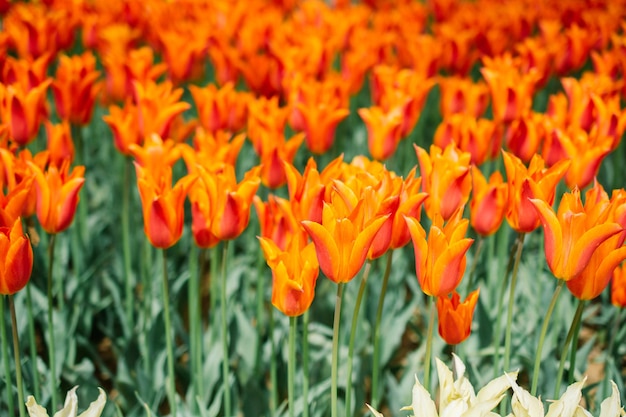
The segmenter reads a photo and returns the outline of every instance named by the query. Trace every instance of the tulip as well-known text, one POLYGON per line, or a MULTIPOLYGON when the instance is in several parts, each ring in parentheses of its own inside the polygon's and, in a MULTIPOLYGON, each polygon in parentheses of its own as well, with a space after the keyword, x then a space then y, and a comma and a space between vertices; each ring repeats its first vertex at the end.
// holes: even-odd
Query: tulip
POLYGON ((488 182, 478 167, 472 166, 472 189, 473 194, 470 203, 470 219, 473 229, 482 236, 488 236, 496 232, 499 228, 503 220, 507 208, 508 188, 499 171, 495 171, 489 178, 488 182))
POLYGON ((358 114, 364 121, 367 128, 368 136, 368 146, 370 154, 374 159, 382 161, 388 159, 394 154, 401 139, 403 139, 401 130, 403 122, 402 108, 396 107, 389 111, 385 111, 380 107, 375 106, 370 108, 362 108, 358 110, 358 114))
POLYGON ((545 253, 550 269, 556 278, 568 281, 578 276, 589 262, 595 250, 607 239, 623 230, 618 223, 599 223, 591 222, 581 202, 579 190, 575 188, 572 193, 563 194, 557 214, 545 201, 538 199, 530 199, 538 214, 544 227, 545 253))
POLYGON ((272 271, 273 282, 272 293, 272 303, 275 307, 286 315, 292 317, 300 316, 309 309, 314 297, 316 281, 319 273, 319 267, 313 243, 309 243, 302 249, 298 240, 292 240, 286 249, 282 250, 269 238, 259 238, 266 260, 272 271))
POLYGON ((28 162, 35 175, 35 184, 37 195, 37 203, 36 207, 37 217, 43 229, 50 234, 56 234, 68 228, 73 220, 79 200, 80 199, 78 194, 84 183, 84 166, 76 166, 70 175, 69 170, 69 162, 65 161, 60 167, 50 166, 45 173, 39 166, 32 162, 28 162))
POLYGON ((221 171, 215 172, 210 172, 201 166, 197 166, 197 173, 200 178, 189 191, 189 197, 192 204, 192 230, 199 246, 204 247, 211 247, 221 240, 232 240, 239 236, 248 225, 250 216, 250 208, 254 196, 260 184, 259 167, 253 168, 245 174, 243 180, 237 183, 233 166, 225 165, 221 171))
POLYGON ((0 83, 0 119, 8 126, 9 134, 12 140, 20 146, 24 146, 32 141, 36 136, 45 114, 45 105, 46 91, 52 80, 48 79, 34 88, 26 91, 18 84, 6 86, 0 83))
POLYGON ((209 132, 214 133, 220 130, 227 130, 231 132, 236 132, 245 127, 248 113, 248 104, 250 101, 250 97, 249 93, 236 91, 233 83, 227 83, 218 89, 214 84, 210 84, 203 88, 192 85, 189 88, 198 111, 198 118, 201 125, 209 132))
POLYGON ((424 204, 426 212, 431 219, 439 215, 443 217, 443 220, 447 220, 462 206, 468 201, 471 188, 471 182, 469 166, 471 157, 469 153, 460 151, 453 143, 442 149, 433 145, 430 149, 430 155, 423 149, 414 145, 418 158, 422 180, 422 190, 429 195, 424 204))
POLYGON ((90 123, 97 95, 102 85, 97 82, 100 72, 95 69, 96 65, 95 57, 90 50, 83 54, 70 57, 64 55, 60 56, 55 78, 51 86, 58 116, 62 120, 68 121, 74 125, 84 125, 90 123))
POLYGON ((512 154, 503 151, 503 158, 507 176, 508 192, 508 200, 506 216, 507 221, 512 228, 519 233, 527 233, 536 229, 540 223, 540 219, 529 198, 539 198, 551 206, 554 201, 556 185, 565 174, 569 166, 569 161, 562 161, 547 169, 541 156, 536 154, 531 160, 528 169, 524 166, 521 160, 512 154))
MULTIPOLYGON (((78 401, 76 391, 78 387, 73 387, 67 394, 63 409, 55 413, 55 416, 73 417, 77 416, 78 401)), ((100 388, 98 388, 99 392, 98 398, 89 405, 88 409, 82 413, 77 417, 100 417, 104 409, 106 402, 106 393, 100 388)), ((33 396, 29 396, 26 402, 26 406, 30 417, 48 417, 46 410, 38 404, 33 396)))
POLYGON ((615 306, 621 308, 626 308, 626 264, 615 268, 612 274, 611 287, 611 303, 615 306))
POLYGON ((0 294, 5 295, 11 295, 22 289, 26 285, 30 278, 33 264, 33 251, 29 239, 24 235, 22 227, 21 218, 18 217, 13 224, 5 226, 0 226, 0 294))
POLYGON ((416 270, 416 275, 423 292, 428 295, 436 297, 445 296, 453 292, 460 282, 464 274, 466 263, 466 254, 474 239, 464 238, 469 223, 467 219, 461 219, 461 209, 443 227, 443 219, 439 216, 434 219, 427 238, 425 230, 415 218, 405 217, 414 246, 416 270))
POLYGON ((376 235, 389 215, 376 217, 365 223, 357 221, 362 218, 363 204, 358 204, 349 216, 343 216, 347 213, 339 213, 336 207, 324 201, 321 224, 308 220, 302 221, 302 224, 314 243, 320 267, 327 277, 336 283, 346 283, 353 279, 361 269, 376 235))
POLYGON ((472 116, 461 114, 454 114, 445 119, 439 126, 435 132, 434 140, 434 144, 443 149, 453 142, 462 152, 469 152, 471 156, 470 162, 480 166, 486 161, 495 157, 500 149, 502 132, 500 126, 491 120, 485 119, 476 119, 472 116))
POLYGON ((152 134, 156 134, 162 137, 169 137, 173 119, 191 107, 187 102, 179 101, 182 96, 183 92, 182 88, 174 89, 172 83, 168 81, 158 84, 152 81, 147 81, 144 85, 134 80, 134 96, 137 107, 140 137, 146 137, 152 134))
POLYGON ((428 196, 427 193, 419 192, 421 185, 421 177, 415 177, 415 168, 408 174, 406 179, 402 183, 398 193, 399 197, 399 204, 393 220, 390 247, 392 249, 397 249, 405 246, 411 239, 408 227, 404 218, 405 216, 415 218, 419 220, 422 207, 422 204, 428 196))
POLYGON ((437 308, 439 320, 439 326, 438 328, 440 336, 449 344, 454 345, 460 343, 469 337, 471 329, 473 314, 479 294, 479 289, 469 294, 465 301, 461 303, 459 294, 456 291, 452 293, 452 298, 445 296, 437 298, 437 308))
POLYGON ((294 215, 298 221, 310 220, 321 224, 322 219, 323 203, 326 190, 325 182, 321 180, 317 166, 313 158, 310 158, 302 174, 291 164, 285 163, 285 173, 287 181, 289 195, 289 199, 294 215))
POLYGON ((63 164, 64 161, 68 161, 71 165, 73 161, 75 151, 69 123, 66 121, 56 125, 51 124, 48 120, 45 124, 47 135, 47 148, 49 152, 50 164, 59 167, 63 164))
POLYGON ((139 130, 137 116, 137 108, 128 100, 123 107, 114 106, 110 106, 108 115, 103 116, 103 120, 107 123, 113 134, 114 145, 119 152, 124 155, 131 155, 130 146, 135 145, 140 146, 143 139, 140 135, 139 130))
POLYGON ((184 212, 184 201, 188 191, 195 180, 196 176, 188 175, 182 178, 172 187, 172 177, 171 168, 165 167, 157 175, 135 162, 137 177, 137 182, 142 205, 144 221, 144 232, 153 246, 163 249, 171 247, 180 239, 183 230, 184 212))

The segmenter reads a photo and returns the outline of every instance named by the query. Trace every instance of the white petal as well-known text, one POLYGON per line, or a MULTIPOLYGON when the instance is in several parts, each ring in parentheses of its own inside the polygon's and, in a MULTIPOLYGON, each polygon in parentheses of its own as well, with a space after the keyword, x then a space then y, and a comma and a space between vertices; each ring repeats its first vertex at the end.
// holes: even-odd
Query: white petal
POLYGON ((612 394, 601 403, 600 412, 600 417, 616 417, 620 416, 622 411, 621 408, 620 396, 619 391, 616 384, 611 380, 612 394))
MULTIPOLYGON (((440 408, 441 413, 440 414, 441 417, 458 417, 462 415, 468 410, 468 405, 462 398, 458 398, 453 400, 444 408, 440 408)), ((416 417, 419 417, 419 414, 416 414, 416 417)))
POLYGON ((81 413, 79 417, 100 417, 106 403, 106 394, 102 388, 98 388, 99 392, 98 398, 90 404, 87 410, 81 413))
POLYGON ((505 372, 505 375, 509 380, 510 385, 514 392, 511 403, 512 410, 515 417, 544 417, 544 410, 542 401, 540 399, 533 396, 527 391, 522 388, 512 379, 505 372))
POLYGON ((366 405, 372 414, 374 414, 375 417, 384 417, 383 414, 375 410, 368 404, 366 404, 366 405))
POLYGON ((514 373, 507 374, 497 378, 491 381, 479 391, 476 397, 476 402, 480 403, 488 401, 492 399, 498 398, 511 387, 511 383, 516 380, 517 376, 517 372, 512 372, 514 373))
POLYGON ((35 399, 32 395, 27 397, 26 405, 28 413, 30 417, 48 417, 47 411, 41 406, 37 404, 35 399))
POLYGON ((54 417, 77 417, 77 400, 76 391, 78 387, 76 386, 67 392, 67 393, 63 409, 59 410, 58 412, 54 414, 54 417))
POLYGON ((586 380, 586 376, 583 380, 569 386, 561 398, 550 405, 546 417, 573 417, 577 407, 582 397, 582 388, 586 380))
POLYGON ((440 360, 435 357, 439 382, 439 408, 443 411, 447 407, 448 403, 457 397, 455 391, 453 375, 452 371, 440 360))
POLYGON ((415 416, 424 417, 438 417, 437 409, 434 402, 430 396, 429 392, 422 386, 417 377, 412 392, 412 408, 415 416))

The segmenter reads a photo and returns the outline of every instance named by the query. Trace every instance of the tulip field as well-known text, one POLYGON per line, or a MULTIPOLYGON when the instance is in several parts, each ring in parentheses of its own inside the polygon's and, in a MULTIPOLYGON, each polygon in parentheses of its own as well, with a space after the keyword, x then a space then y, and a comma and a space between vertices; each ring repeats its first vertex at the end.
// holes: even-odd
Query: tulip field
POLYGON ((626 0, 142 0, 0 0, 0 417, 361 417, 537 417, 626 416, 622 406, 626 398, 626 165, 626 0))

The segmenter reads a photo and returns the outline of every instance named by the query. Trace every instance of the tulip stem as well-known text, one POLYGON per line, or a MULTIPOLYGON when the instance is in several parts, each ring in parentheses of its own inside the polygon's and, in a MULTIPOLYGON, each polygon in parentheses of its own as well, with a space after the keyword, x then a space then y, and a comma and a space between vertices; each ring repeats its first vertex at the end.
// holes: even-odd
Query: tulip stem
MULTIPOLYGON (((582 315, 584 308, 585 303, 584 300, 579 300, 578 306, 573 319, 565 340, 562 350, 559 365, 556 381, 554 393, 554 398, 559 398, 560 388, 561 382, 563 375, 564 371, 565 359, 567 357, 568 351, 569 346, 572 341, 574 334, 577 334, 578 327, 581 322, 582 315)), ((573 365, 570 359, 570 372, 573 365)), ((575 354, 575 344, 574 343, 573 348, 574 356, 575 354)))
POLYGON ((308 329, 309 321, 310 317, 308 308, 303 315, 303 333, 302 337, 303 345, 302 349, 303 377, 302 391, 303 405, 303 417, 309 417, 309 404, 308 400, 309 380, 309 352, 308 329))
POLYGON ((129 219, 131 210, 130 205, 130 181, 131 163, 130 159, 125 158, 124 163, 123 191, 121 220, 122 232, 123 258, 125 282, 125 292, 126 328, 129 334, 132 333, 133 326, 133 307, 135 300, 133 292, 132 272, 131 261, 130 236, 130 223, 129 219))
POLYGON ((621 316, 622 308, 614 307, 615 313, 613 320, 613 327, 609 337, 608 344, 606 348, 606 354, 604 364, 604 376, 602 386, 602 395, 604 399, 608 394, 608 382, 611 378, 610 379, 609 365, 613 363, 614 359, 614 353, 615 339, 619 331, 620 327, 620 320, 621 316))
POLYGON ((556 288, 546 314, 541 330, 535 361, 533 371, 533 376, 531 388, 531 395, 535 396, 537 391, 538 380, 541 361, 541 355, 547 332, 549 321, 557 302, 561 290, 565 283, 566 282, 562 280, 558 280, 558 284, 556 288))
POLYGON ((288 399, 289 417, 295 417, 295 391, 294 387, 295 381, 296 353, 296 346, 295 342, 297 330, 297 317, 290 317, 289 322, 290 323, 289 330, 289 336, 288 347, 289 351, 288 368, 288 399))
POLYGON ((378 387, 380 371, 380 323, 381 323, 385 297, 389 280, 393 256, 393 252, 391 249, 387 254, 386 266, 384 272, 382 285, 380 291, 374 327, 374 339, 373 362, 372 376, 371 397, 371 404, 374 409, 378 409, 378 402, 379 398, 378 391, 378 387))
POLYGON ((470 292, 472 287, 472 286, 476 271, 476 269, 480 259, 480 257, 484 243, 484 236, 479 236, 477 245, 475 250, 471 269, 469 273, 467 287, 470 292))
POLYGON ((0 330, 2 353, 2 360, 4 365, 5 377, 5 388, 7 395, 9 415, 14 416, 15 414, 15 408, 13 394, 13 389, 11 381, 12 377, 9 358, 9 350, 6 332, 5 315, 4 297, 0 297, 0 310, 2 313, 0 319, 0 330))
POLYGON ((226 278, 226 267, 229 241, 227 239, 223 244, 223 249, 221 269, 221 289, 220 293, 221 299, 221 330, 222 336, 223 358, 222 367, 223 377, 224 403, 225 417, 231 417, 231 400, 229 378, 229 367, 228 334, 227 323, 226 292, 227 279, 226 278))
MULTIPOLYGON (((493 360, 494 368, 494 378, 496 378, 500 375, 502 371, 499 367, 499 363, 501 343, 501 322, 504 296, 506 292, 508 277, 512 269, 514 260, 514 256, 517 250, 517 246, 519 243, 519 238, 511 249, 506 268, 501 279, 497 280, 500 282, 500 287, 497 304, 495 320, 495 328, 493 340, 494 356, 493 360)), ((499 242, 497 255, 498 261, 498 266, 496 272, 499 275, 501 268, 505 245, 501 242, 499 242)), ((506 236, 505 231, 508 231, 502 227, 498 233, 502 239, 502 233, 506 236)), ((490 282, 493 282, 493 277, 490 277, 490 282)))
POLYGON ((16 378, 18 394, 18 401, 19 417, 25 417, 23 384, 20 354, 19 338, 17 326, 16 312, 15 309, 14 297, 11 293, 8 297, 11 318, 15 365, 16 369, 16 378))
MULTIPOLYGON (((190 259, 189 270, 190 276, 188 286, 188 296, 189 302, 188 306, 190 339, 190 376, 192 379, 194 398, 202 395, 203 389, 202 339, 201 296, 199 278, 199 254, 198 248, 192 241, 191 245, 189 259, 190 259)), ((197 406, 197 401, 192 402, 197 406)))
POLYGON ((56 234, 51 234, 48 244, 48 270, 47 291, 48 309, 47 313, 48 325, 49 349, 49 356, 51 379, 50 378, 51 390, 51 398, 52 410, 56 411, 58 403, 56 363, 56 354, 54 330, 55 328, 53 318, 53 275, 54 253, 56 238, 56 234))
POLYGON ((39 373, 37 367, 37 360, 38 356, 37 353, 35 329, 34 318, 32 303, 31 289, 30 285, 26 285, 26 299, 28 315, 28 326, 29 342, 30 358, 33 376, 33 391, 36 398, 41 398, 40 394, 39 373))
POLYGON ((424 386, 429 393, 430 391, 430 370, 432 358, 432 345, 434 329, 435 313, 435 305, 433 296, 429 296, 429 320, 427 332, 427 342, 424 363, 424 386))
POLYGON ((271 347, 270 370, 270 381, 271 385, 270 402, 270 413, 272 416, 276 415, 276 410, 278 406, 278 389, 276 351, 276 344, 274 338, 274 331, 275 327, 274 316, 274 312, 273 308, 269 308, 269 328, 271 347))
POLYGON ((371 269, 371 261, 367 261, 358 292, 352 319, 349 342, 348 355, 346 387, 345 400, 345 417, 352 415, 351 408, 351 397, 352 379, 353 365, 354 347, 356 336, 359 313, 361 304, 365 290, 369 273, 371 269))
POLYGON ((168 403, 169 401, 171 416, 176 417, 176 397, 174 361, 173 342, 174 336, 172 333, 170 305, 168 278, 167 268, 166 249, 162 249, 163 267, 162 291, 164 307, 164 315, 166 339, 166 348, 168 367, 168 403))
POLYGON ((337 289, 335 310, 334 315, 333 330, 332 351, 331 374, 331 417, 338 417, 338 366, 339 344, 339 332, 343 291, 344 283, 338 283, 337 289))
POLYGON ((518 238, 516 251, 509 290, 509 296, 507 312, 507 319, 505 331, 505 340, 504 363, 503 368, 505 372, 509 372, 511 349, 512 323, 514 308, 515 291, 518 273, 525 236, 525 233, 519 233, 518 238))
POLYGON ((568 378, 569 384, 573 383, 574 376, 576 364, 576 356, 581 325, 582 325, 582 319, 583 308, 580 304, 585 304, 583 300, 580 300, 578 308, 580 308, 580 317, 577 322, 574 331, 574 338, 571 346, 570 359, 570 365, 568 373, 568 378))

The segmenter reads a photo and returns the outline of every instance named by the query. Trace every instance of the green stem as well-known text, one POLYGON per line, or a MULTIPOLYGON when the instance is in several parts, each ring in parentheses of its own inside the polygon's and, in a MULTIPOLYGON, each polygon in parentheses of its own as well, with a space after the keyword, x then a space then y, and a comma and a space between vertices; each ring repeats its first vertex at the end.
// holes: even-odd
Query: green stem
POLYGON ((58 400, 57 386, 58 386, 56 367, 56 354, 54 330, 55 329, 53 317, 53 275, 54 253, 56 238, 56 234, 51 234, 48 244, 48 271, 47 290, 48 310, 47 314, 48 324, 49 350, 49 356, 51 379, 50 378, 51 390, 52 410, 57 410, 58 400))
POLYGON ((7 395, 9 413, 10 417, 15 415, 15 408, 13 395, 12 376, 10 365, 8 341, 6 333, 5 314, 4 297, 0 297, 0 310, 2 313, 0 317, 0 331, 2 354, 2 360, 4 365, 5 377, 5 387, 7 395))
POLYGON ((270 400, 270 413, 272 416, 276 415, 276 410, 278 406, 278 388, 276 352, 276 344, 274 338, 275 323, 274 320, 274 309, 270 307, 269 314, 269 321, 270 343, 271 348, 270 369, 270 381, 271 385, 270 400))
MULTIPOLYGON (((142 276, 143 308, 144 309, 143 316, 143 327, 142 331, 144 335, 148 334, 152 319, 151 307, 153 303, 152 278, 152 256, 153 248, 146 235, 144 237, 142 263, 142 276)), ((150 343, 147 343, 147 338, 139 338, 141 348, 143 356, 144 371, 148 374, 151 372, 152 362, 148 359, 152 357, 152 347, 150 343)))
POLYGON ((130 205, 130 183, 131 161, 126 158, 124 162, 124 168, 122 206, 121 220, 122 232, 123 261, 124 265, 125 287, 125 296, 126 328, 130 334, 134 326, 134 309, 135 295, 134 297, 132 274, 130 240, 130 221, 129 219, 131 210, 130 205))
POLYGON ((371 404, 374 409, 378 409, 378 402, 379 398, 378 389, 380 370, 380 325, 381 323, 385 297, 388 285, 391 268, 393 255, 393 251, 391 249, 387 254, 386 266, 385 269, 377 309, 374 328, 374 339, 373 362, 372 378, 371 399, 371 404))
POLYGON ((427 342, 424 363, 424 386, 429 393, 430 391, 430 370, 432 358, 432 345, 434 329, 435 315, 435 308, 434 297, 430 295, 429 300, 429 320, 427 332, 427 342))
POLYGON ((229 241, 227 239, 223 244, 223 249, 221 271, 221 289, 220 293, 221 299, 221 330, 222 336, 223 358, 222 366, 224 395, 224 403, 225 417, 232 417, 231 408, 231 401, 229 377, 229 362, 227 318, 226 297, 226 287, 227 283, 226 274, 226 267, 229 241))
POLYGON ((344 283, 339 283, 337 287, 336 302, 334 315, 332 349, 331 374, 331 417, 338 417, 338 367, 339 345, 339 332, 343 291, 344 283))
POLYGON ((12 294, 8 296, 12 327, 12 332, 14 351, 14 356, 16 371, 16 378, 18 394, 18 405, 20 417, 25 417, 23 384, 20 354, 19 338, 17 326, 16 312, 15 309, 14 297, 12 294))
POLYGON ((615 339, 619 331, 620 327, 620 319, 622 308, 614 307, 615 311, 615 315, 613 321, 613 327, 609 337, 604 364, 604 369, 605 369, 602 388, 602 398, 606 398, 609 393, 608 392, 609 383, 610 378, 610 374, 608 370, 614 359, 614 353, 615 339))
POLYGON ((542 326, 533 370, 533 376, 531 388, 531 395, 535 396, 537 391, 538 380, 541 361, 541 355, 547 332, 549 321, 557 302, 561 290, 565 283, 566 282, 562 280, 558 280, 558 284, 556 288, 551 301, 542 326))
POLYGON ((288 397, 289 417, 295 417, 295 391, 294 387, 295 381, 296 353, 296 343, 295 343, 297 328, 297 317, 290 317, 289 338, 289 349, 288 372, 288 397))
MULTIPOLYGON (((513 246, 509 256, 506 269, 499 280, 500 285, 497 304, 493 342, 494 355, 493 359, 494 369, 494 379, 498 377, 502 371, 499 366, 499 358, 501 343, 501 323, 504 295, 505 295, 508 282, 508 277, 513 266, 515 253, 516 253, 519 240, 516 240, 516 242, 513 246)), ((500 276, 502 262, 504 253, 504 249, 506 246, 503 242, 499 242, 497 255, 498 259, 498 266, 496 273, 500 276)), ((498 233, 501 240, 501 234, 504 234, 508 230, 502 227, 498 233)), ((490 274, 490 282, 495 282, 498 276, 494 277, 490 274)), ((492 268, 491 271, 496 270, 492 268)))
POLYGON ((169 291, 167 267, 166 250, 162 249, 163 269, 162 291, 163 297, 166 341, 166 348, 168 367, 168 384, 167 388, 168 392, 168 401, 170 406, 171 416, 176 417, 176 397, 175 378, 174 361, 173 342, 174 336, 172 332, 171 320, 169 291))
MULTIPOLYGON (((565 360, 567 356, 569 346, 572 341, 574 334, 578 334, 576 330, 581 322, 582 314, 584 309, 585 301, 583 300, 579 300, 578 306, 573 319, 565 340, 562 350, 559 365, 556 381, 554 394, 554 398, 559 398, 560 389, 561 381, 563 376, 565 360)), ((570 369, 572 368, 571 361, 570 363, 570 369)), ((575 348, 573 351, 575 352, 575 348)))
POLYGON ((348 417, 352 414, 351 409, 351 392, 352 384, 353 362, 354 350, 360 307, 362 301, 371 267, 371 261, 368 261, 364 271, 358 292, 354 310, 352 315, 352 319, 349 343, 348 356, 346 385, 345 402, 345 416, 348 417))
MULTIPOLYGON (((576 356, 578 344, 578 340, 582 323, 582 319, 583 307, 579 305, 580 310, 580 317, 577 322, 574 330, 574 334, 575 338, 574 338, 571 346, 570 357, 570 367, 568 373, 568 381, 571 385, 573 382, 576 364, 576 356)), ((585 304, 584 302, 581 304, 585 304)))
POLYGON ((26 289, 26 295, 28 327, 30 358, 33 376, 33 390, 35 398, 40 398, 40 390, 39 375, 37 367, 37 354, 36 339, 34 319, 33 309, 32 305, 31 286, 27 284, 26 289))
POLYGON ((309 310, 307 309, 304 314, 303 319, 303 330, 302 341, 303 345, 302 350, 303 376, 302 392, 303 402, 303 417, 309 417, 309 403, 308 399, 309 383, 309 351, 308 328, 310 317, 309 310))
POLYGON ((480 257, 484 243, 484 236, 479 236, 477 245, 475 250, 471 269, 468 278, 467 288, 471 291, 474 278, 475 277, 476 269, 480 259, 480 257))
MULTIPOLYGON (((261 251, 259 251, 259 255, 257 261, 257 265, 256 282, 257 286, 256 291, 256 317, 257 335, 259 342, 261 346, 264 335, 264 321, 263 319, 265 306, 265 278, 264 274, 265 270, 265 259, 261 251)), ((258 349, 256 353, 255 366, 255 373, 258 374, 263 361, 262 354, 262 349, 258 349)))
POLYGON ((514 310, 515 291, 522 251, 525 237, 525 233, 519 233, 515 258, 511 279, 509 291, 509 297, 507 313, 507 319, 505 333, 504 371, 509 372, 511 349, 512 326, 512 322, 514 310))
MULTIPOLYGON (((188 286, 188 301, 189 299, 188 309, 190 332, 190 375, 192 379, 192 383, 194 398, 200 396, 203 391, 202 339, 201 296, 199 274, 198 268, 199 262, 198 247, 192 242, 191 244, 189 258, 189 270, 190 276, 188 286)), ((194 400, 193 404, 198 404, 194 400)))

